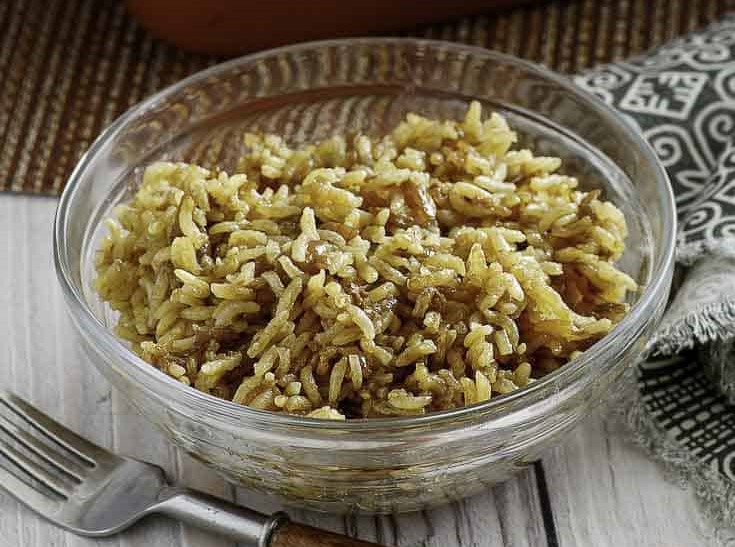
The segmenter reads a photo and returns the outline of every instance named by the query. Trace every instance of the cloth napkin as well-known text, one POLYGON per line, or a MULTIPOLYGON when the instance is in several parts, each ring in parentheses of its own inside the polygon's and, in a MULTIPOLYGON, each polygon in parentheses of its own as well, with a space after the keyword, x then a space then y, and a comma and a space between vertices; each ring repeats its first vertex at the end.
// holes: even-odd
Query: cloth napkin
POLYGON ((682 481, 692 486, 707 512, 724 526, 735 526, 735 316, 735 13, 701 31, 681 38, 631 60, 602 66, 574 78, 576 83, 618 110, 627 120, 641 130, 667 170, 675 193, 679 225, 677 247, 677 271, 670 301, 661 326, 648 345, 647 360, 639 365, 620 407, 638 442, 663 463, 682 481))

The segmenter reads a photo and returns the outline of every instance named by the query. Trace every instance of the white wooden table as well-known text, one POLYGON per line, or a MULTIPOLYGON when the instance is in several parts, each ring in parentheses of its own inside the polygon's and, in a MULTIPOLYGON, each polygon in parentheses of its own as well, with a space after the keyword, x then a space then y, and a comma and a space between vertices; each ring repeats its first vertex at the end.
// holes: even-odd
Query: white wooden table
MULTIPOLYGON (((562 445, 549 452, 543 460, 514 479, 473 498, 441 508, 407 516, 347 518, 292 511, 294 519, 390 545, 446 547, 494 546, 521 547, 689 547, 714 544, 714 527, 700 514, 692 494, 666 481, 660 467, 631 445, 604 419, 594 415, 562 445)), ((181 455, 116 393, 84 358, 69 323, 54 272, 52 254, 52 223, 57 200, 39 197, 0 195, 0 353, 1 387, 12 389, 93 441, 114 450, 159 464, 172 476, 184 483, 265 511, 278 509, 246 493, 236 491, 211 471, 181 455)), ((92 545, 130 547, 234 547, 232 543, 163 518, 149 518, 125 534, 106 540, 82 539, 55 528, 22 507, 0 489, 0 547, 86 547, 92 545)))

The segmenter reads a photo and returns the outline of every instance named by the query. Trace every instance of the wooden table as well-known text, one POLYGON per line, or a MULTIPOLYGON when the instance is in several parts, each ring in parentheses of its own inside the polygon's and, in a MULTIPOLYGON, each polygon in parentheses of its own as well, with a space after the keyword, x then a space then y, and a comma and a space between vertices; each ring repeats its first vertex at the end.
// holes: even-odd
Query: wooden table
MULTIPOLYGON (((408 516, 347 518, 292 511, 291 515, 298 520, 390 545, 446 547, 494 546, 531 547, 689 547, 714 544, 714 527, 701 514, 692 495, 667 481, 661 468, 636 448, 627 443, 611 421, 592 415, 583 426, 531 468, 512 480, 475 497, 440 508, 408 516)), ((4 372, 0 385, 15 391, 95 442, 119 452, 156 463, 181 482, 268 512, 278 507, 233 488, 208 469, 182 455, 133 410, 84 357, 70 325, 54 271, 52 253, 52 227, 56 199, 0 194, 0 331, 4 335, 0 357, 0 366, 4 372)), ((231 543, 164 518, 151 517, 126 533, 104 541, 79 538, 49 525, 0 490, 0 547, 92 546, 149 547, 233 547, 231 543)))

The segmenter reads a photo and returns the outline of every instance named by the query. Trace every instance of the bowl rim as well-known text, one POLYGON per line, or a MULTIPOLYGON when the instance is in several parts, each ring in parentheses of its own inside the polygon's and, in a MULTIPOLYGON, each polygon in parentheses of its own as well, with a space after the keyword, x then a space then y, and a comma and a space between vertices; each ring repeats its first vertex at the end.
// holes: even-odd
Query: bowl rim
POLYGON ((526 399, 525 408, 535 402, 533 394, 552 387, 561 390, 581 382, 582 378, 573 378, 582 368, 591 366, 596 359, 610 349, 616 339, 640 327, 640 322, 659 304, 655 300, 667 291, 674 262, 677 223, 673 191, 666 171, 651 147, 636 128, 596 96, 573 83, 572 79, 530 61, 485 48, 440 40, 391 37, 357 37, 303 42, 237 57, 199 71, 159 91, 131 107, 105 128, 81 157, 69 177, 58 204, 54 221, 53 243, 55 268, 67 303, 82 334, 133 365, 127 374, 139 382, 148 382, 175 396, 178 403, 242 426, 250 422, 264 426, 297 427, 310 430, 349 432, 382 431, 440 425, 458 419, 479 416, 521 399, 526 399), (578 357, 528 386, 478 404, 409 417, 364 418, 341 421, 311 418, 251 408, 198 391, 161 372, 136 355, 93 314, 72 278, 72 266, 67 259, 65 234, 69 218, 69 206, 77 192, 80 179, 97 154, 129 121, 159 105, 165 99, 194 83, 227 71, 240 65, 279 55, 328 47, 386 46, 408 45, 420 47, 441 48, 494 59, 505 64, 518 65, 587 101, 589 107, 638 142, 640 155, 658 171, 657 179, 659 190, 663 187, 668 202, 663 211, 663 230, 662 253, 652 266, 649 282, 629 312, 613 330, 578 357))

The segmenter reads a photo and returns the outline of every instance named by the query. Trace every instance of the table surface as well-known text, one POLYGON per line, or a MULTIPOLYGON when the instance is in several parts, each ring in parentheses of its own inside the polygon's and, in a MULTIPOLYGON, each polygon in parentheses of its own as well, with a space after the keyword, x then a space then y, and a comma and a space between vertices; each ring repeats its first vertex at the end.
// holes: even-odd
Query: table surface
MULTIPOLYGON (((714 527, 700 512, 692 494, 667 481, 661 468, 626 440, 618 426, 600 416, 590 416, 585 423, 535 465, 513 479, 473 498, 421 513, 392 517, 342 517, 290 511, 294 519, 388 545, 446 547, 494 546, 531 547, 687 547, 716 544, 714 527)), ((0 194, 0 283, 0 330, 4 335, 0 357, 0 367, 6 372, 0 386, 12 389, 91 440, 113 450, 161 465, 177 481, 264 511, 276 510, 278 506, 228 485, 214 473, 180 453, 131 408, 84 357, 72 330, 55 276, 52 255, 52 226, 56 199, 0 194)), ((235 547, 229 542, 162 517, 152 517, 114 538, 98 540, 83 539, 55 528, 21 506, 0 489, 0 547, 99 546, 235 547)), ((735 545, 735 539, 722 536, 727 544, 735 545)))

